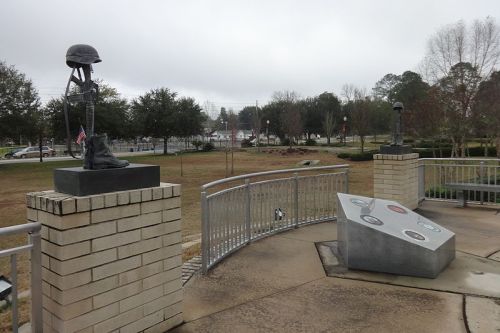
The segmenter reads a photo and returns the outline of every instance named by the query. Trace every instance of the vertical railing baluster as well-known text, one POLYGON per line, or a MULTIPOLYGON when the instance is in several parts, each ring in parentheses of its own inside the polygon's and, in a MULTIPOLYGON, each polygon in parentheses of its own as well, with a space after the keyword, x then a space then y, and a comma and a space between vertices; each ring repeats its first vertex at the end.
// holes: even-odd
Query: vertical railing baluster
POLYGON ((299 215, 298 217, 299 212, 298 208, 299 202, 299 191, 298 176, 298 172, 294 173, 294 209, 295 223, 295 227, 298 227, 299 221, 299 215))
POLYGON ((29 241, 32 245, 31 252, 31 278, 30 282, 31 290, 31 322, 32 332, 37 333, 42 333, 43 329, 42 316, 42 290, 41 263, 41 236, 38 230, 29 234, 29 241))
MULTIPOLYGON (((17 279, 17 255, 13 253, 10 257, 11 261, 11 277, 12 283, 11 300, 12 322, 12 329, 13 333, 18 333, 18 302, 17 279)), ((37 268, 40 269, 40 267, 37 268)))
POLYGON ((247 244, 249 244, 251 240, 251 209, 250 211, 251 206, 250 187, 250 180, 246 178, 245 183, 245 220, 246 232, 247 244))
POLYGON ((201 195, 201 199, 202 209, 201 213, 202 217, 202 270, 205 275, 208 270, 209 266, 210 246, 209 237, 210 230, 208 216, 208 205, 206 192, 202 190, 201 195))

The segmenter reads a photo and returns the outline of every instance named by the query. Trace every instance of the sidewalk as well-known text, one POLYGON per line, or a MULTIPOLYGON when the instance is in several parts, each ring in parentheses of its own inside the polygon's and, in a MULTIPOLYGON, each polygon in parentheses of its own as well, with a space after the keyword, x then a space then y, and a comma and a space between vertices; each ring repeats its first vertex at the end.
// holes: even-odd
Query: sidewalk
POLYGON ((323 223, 283 233, 254 243, 242 249, 222 262, 206 276, 195 276, 185 287, 184 314, 185 324, 173 331, 178 333, 185 332, 468 332, 497 332, 500 328, 500 250, 500 217, 497 210, 480 207, 456 208, 451 204, 425 202, 419 212, 456 233, 457 259, 435 280, 356 271, 327 274, 314 242, 337 240, 335 223, 323 223))

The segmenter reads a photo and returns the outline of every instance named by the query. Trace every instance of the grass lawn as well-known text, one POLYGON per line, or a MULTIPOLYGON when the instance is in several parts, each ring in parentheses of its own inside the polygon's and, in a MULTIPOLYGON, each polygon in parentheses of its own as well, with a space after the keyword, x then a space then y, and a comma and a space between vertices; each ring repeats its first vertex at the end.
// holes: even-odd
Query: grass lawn
MULTIPOLYGON (((134 163, 139 163, 161 165, 161 182, 177 183, 182 185, 182 233, 184 240, 197 238, 201 231, 200 222, 200 186, 211 181, 225 177, 225 155, 223 151, 205 153, 187 153, 183 155, 183 177, 180 176, 180 159, 176 156, 168 156, 156 155, 131 157, 127 159, 134 163)), ((82 165, 82 161, 64 161, 62 162, 50 162, 0 165, 0 227, 25 223, 26 214, 25 199, 25 194, 29 192, 53 189, 52 169, 56 168, 82 165)), ((298 162, 305 159, 320 160, 320 165, 329 165, 350 163, 336 157, 333 153, 319 150, 319 148, 312 148, 311 152, 301 155, 296 154, 285 156, 263 152, 259 153, 255 150, 234 152, 234 175, 255 172, 296 167, 298 162)), ((350 162, 351 168, 349 179, 350 192, 369 196, 373 195, 373 182, 372 161, 365 162, 350 162)), ((19 271, 19 292, 29 288, 28 263, 27 255, 18 259, 19 271)), ((9 248, 25 242, 25 236, 20 236, 7 239, 2 238, 0 248, 9 248)), ((7 329, 10 322, 7 318, 11 313, 3 311, 0 315, 0 333, 7 329)), ((9 261, 3 257, 0 261, 0 274, 10 276, 10 270, 9 261)), ((22 321, 26 321, 28 312, 23 310, 22 321)), ((190 252, 189 257, 197 253, 190 252)))

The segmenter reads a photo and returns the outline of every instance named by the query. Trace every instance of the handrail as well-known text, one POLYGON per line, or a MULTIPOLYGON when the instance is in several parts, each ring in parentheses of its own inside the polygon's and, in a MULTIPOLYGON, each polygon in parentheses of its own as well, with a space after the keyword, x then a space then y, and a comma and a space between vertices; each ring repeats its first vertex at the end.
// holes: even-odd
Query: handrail
POLYGON ((322 170, 345 169, 349 168, 350 164, 343 164, 341 165, 335 165, 315 167, 297 168, 276 170, 261 172, 247 174, 235 176, 223 179, 218 180, 205 184, 201 186, 201 190, 204 191, 211 187, 234 181, 248 179, 256 177, 287 173, 305 172, 310 171, 322 170))
POLYGON ((19 225, 16 225, 0 228, 0 236, 7 236, 16 234, 29 232, 40 231, 41 229, 41 223, 39 222, 32 222, 30 223, 23 224, 19 225))
POLYGON ((0 228, 0 236, 8 236, 26 233, 28 234, 28 244, 22 245, 17 247, 5 249, 0 251, 0 257, 10 257, 11 267, 11 276, 10 276, 12 288, 11 293, 12 329, 14 333, 18 333, 18 302, 17 279, 17 254, 23 251, 30 251, 31 271, 30 287, 31 289, 31 332, 40 333, 43 331, 42 320, 42 294, 41 290, 42 286, 41 269, 41 222, 32 222, 24 224, 0 228))
POLYGON ((500 162, 500 159, 494 158, 419 158, 419 161, 433 160, 438 161, 482 161, 486 161, 490 162, 493 161, 500 162))

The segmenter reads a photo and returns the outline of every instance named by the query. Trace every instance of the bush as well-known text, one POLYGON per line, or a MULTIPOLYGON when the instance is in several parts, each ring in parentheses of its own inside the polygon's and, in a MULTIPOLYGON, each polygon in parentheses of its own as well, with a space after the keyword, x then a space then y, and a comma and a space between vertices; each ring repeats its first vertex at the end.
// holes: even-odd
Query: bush
POLYGON ((353 161, 369 161, 373 160, 373 154, 375 154, 379 152, 377 151, 370 151, 366 152, 353 154, 350 155, 350 159, 353 161))
POLYGON ((345 159, 349 159, 351 155, 350 153, 338 153, 337 156, 339 158, 345 159))
POLYGON ((368 161, 373 160, 373 154, 376 154, 380 152, 377 150, 370 150, 372 151, 368 151, 361 153, 341 153, 337 154, 337 157, 344 159, 348 159, 352 161, 368 161))
POLYGON ((418 153, 420 158, 435 158, 433 157, 440 158, 447 158, 451 156, 451 148, 447 147, 440 149, 436 148, 418 149, 413 149, 413 152, 418 153), (440 151, 442 152, 442 156, 440 155, 440 151), (433 151, 434 152, 436 153, 434 155, 433 151))
POLYGON ((210 142, 208 142, 203 145, 202 151, 206 152, 211 151, 215 149, 214 145, 210 142))
POLYGON ((253 147, 253 142, 252 144, 251 140, 247 139, 243 139, 241 142, 241 146, 242 148, 246 148, 253 147))
POLYGON ((196 150, 199 150, 201 146, 202 147, 203 146, 203 142, 199 140, 194 140, 193 142, 192 140, 192 145, 195 146, 196 150))
POLYGON ((282 142, 282 145, 285 146, 290 146, 290 142, 291 142, 289 138, 285 138, 282 142))
MULTIPOLYGON (((468 152, 471 157, 483 157, 484 155, 484 147, 470 147, 472 148, 468 148, 468 152)), ((488 151, 487 149, 488 156, 496 156, 496 147, 488 147, 488 151)))
POLYGON ((307 139, 305 143, 306 146, 316 146, 317 144, 316 140, 312 139, 307 139))

